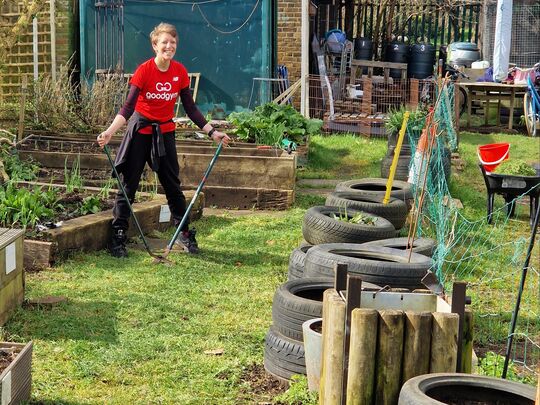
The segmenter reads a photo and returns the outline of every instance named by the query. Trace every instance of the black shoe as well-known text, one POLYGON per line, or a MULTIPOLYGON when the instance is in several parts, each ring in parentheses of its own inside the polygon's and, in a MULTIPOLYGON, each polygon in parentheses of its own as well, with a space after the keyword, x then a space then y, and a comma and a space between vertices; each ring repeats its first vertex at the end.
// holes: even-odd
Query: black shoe
POLYGON ((185 231, 181 232, 176 242, 176 243, 182 247, 184 251, 193 254, 199 253, 199 249, 198 244, 195 238, 196 230, 193 229, 186 232, 185 231))
POLYGON ((124 258, 128 256, 126 245, 127 237, 126 232, 122 229, 114 229, 109 248, 110 254, 114 257, 120 258, 124 258))

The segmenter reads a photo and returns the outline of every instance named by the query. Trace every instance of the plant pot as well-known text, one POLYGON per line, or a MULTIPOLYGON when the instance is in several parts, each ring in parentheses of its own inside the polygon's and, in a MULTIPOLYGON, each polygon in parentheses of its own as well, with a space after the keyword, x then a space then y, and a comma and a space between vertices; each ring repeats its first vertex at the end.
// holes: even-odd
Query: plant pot
POLYGON ((22 343, 0 342, 0 350, 5 351, 14 348, 18 353, 11 363, 4 369, 0 375, 0 380, 1 384, 0 388, 1 404, 14 404, 25 403, 30 400, 31 392, 31 370, 33 343, 31 341, 26 344, 22 343))
POLYGON ((319 389, 322 355, 322 333, 317 330, 322 330, 322 318, 315 318, 304 322, 302 326, 303 332, 304 348, 306 368, 308 383, 308 387, 310 391, 318 391, 319 389))

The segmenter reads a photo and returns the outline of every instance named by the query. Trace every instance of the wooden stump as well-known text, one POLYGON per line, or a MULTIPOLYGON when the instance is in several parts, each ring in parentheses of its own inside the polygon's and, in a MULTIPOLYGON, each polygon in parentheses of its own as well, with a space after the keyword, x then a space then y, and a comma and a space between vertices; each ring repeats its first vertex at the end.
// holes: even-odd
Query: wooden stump
POLYGON ((376 382, 375 393, 375 404, 396 404, 399 396, 402 358, 403 348, 403 340, 404 320, 403 311, 391 310, 381 310, 380 315, 378 329, 376 382))
POLYGON ((371 404, 373 400, 375 374, 378 320, 378 311, 371 309, 363 309, 359 308, 352 311, 350 348, 349 361, 349 371, 347 385, 347 404, 356 405, 371 404))
POLYGON ((405 316, 404 349, 403 361, 402 384, 414 376, 425 374, 429 372, 430 360, 431 333, 432 323, 432 315, 428 312, 414 312, 406 311, 405 316))
POLYGON ((323 320, 323 349, 319 400, 321 405, 340 405, 342 396, 343 367, 344 324, 345 322, 346 304, 335 290, 327 290, 324 294, 324 300, 326 300, 326 313, 327 317, 323 320))
POLYGON ((459 315, 454 313, 445 313, 437 312, 433 314, 431 350, 430 369, 430 373, 456 372, 457 362, 458 328, 459 326, 459 315))

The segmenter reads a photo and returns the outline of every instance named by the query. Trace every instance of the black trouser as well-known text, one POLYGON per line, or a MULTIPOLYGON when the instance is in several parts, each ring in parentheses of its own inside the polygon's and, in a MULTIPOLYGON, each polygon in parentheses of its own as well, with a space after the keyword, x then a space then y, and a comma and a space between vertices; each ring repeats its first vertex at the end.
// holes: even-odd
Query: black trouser
MULTIPOLYGON (((164 143, 166 155, 160 158, 159 168, 157 174, 160 182, 163 187, 174 223, 179 224, 186 210, 186 200, 180 186, 179 169, 174 132, 168 132, 163 134, 164 143)), ((130 145, 127 158, 120 175, 127 195, 132 204, 146 163, 150 164, 150 160, 152 144, 152 134, 145 134, 135 133, 130 145)), ((127 231, 129 224, 130 211, 124 196, 119 189, 113 209, 113 218, 112 225, 113 229, 121 229, 127 231)), ((189 218, 183 227, 182 231, 188 231, 189 218)))

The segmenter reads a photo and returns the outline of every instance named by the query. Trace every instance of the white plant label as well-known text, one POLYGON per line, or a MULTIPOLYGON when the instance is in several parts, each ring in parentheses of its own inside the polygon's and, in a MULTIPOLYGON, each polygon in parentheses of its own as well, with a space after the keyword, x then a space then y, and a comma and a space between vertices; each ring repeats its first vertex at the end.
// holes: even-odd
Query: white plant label
POLYGON ((171 218, 171 215, 170 210, 168 205, 161 205, 160 213, 159 218, 159 222, 161 223, 165 222, 169 222, 171 218))
POLYGON ((13 242, 5 248, 6 270, 6 274, 8 274, 14 270, 16 269, 16 247, 15 242, 13 242))
POLYGON ((2 389, 1 398, 1 405, 9 405, 11 401, 11 370, 10 370, 2 380, 1 389, 2 389))

